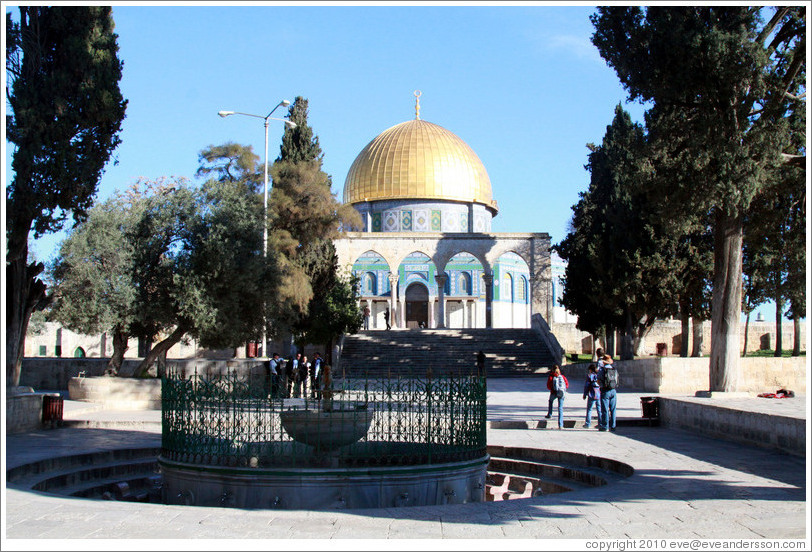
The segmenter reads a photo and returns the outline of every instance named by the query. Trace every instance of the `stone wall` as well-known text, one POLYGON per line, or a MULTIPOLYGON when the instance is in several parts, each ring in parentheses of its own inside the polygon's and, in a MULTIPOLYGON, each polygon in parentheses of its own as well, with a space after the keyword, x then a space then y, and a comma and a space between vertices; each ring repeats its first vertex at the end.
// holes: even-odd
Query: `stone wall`
MULTIPOLYGON (((652 357, 630 361, 616 361, 620 379, 620 390, 682 395, 694 395, 696 391, 709 390, 709 358, 652 357)), ((740 371, 738 385, 733 391, 756 393, 773 392, 781 388, 793 390, 796 394, 805 395, 807 390, 806 357, 782 358, 740 358, 740 371)), ((575 381, 579 387, 583 383, 589 363, 578 363, 563 366, 562 370, 569 380, 571 387, 575 381)))
MULTIPOLYGON (((20 385, 29 386, 37 390, 43 390, 64 391, 69 389, 68 384, 71 378, 79 377, 81 372, 86 377, 102 376, 107 366, 107 359, 93 358, 23 358, 20 385)), ((177 359, 167 361, 167 365, 180 366, 189 371, 196 370, 200 371, 213 370, 222 371, 228 368, 240 370, 250 370, 254 373, 264 373, 264 368, 261 362, 253 359, 239 359, 226 361, 214 359, 209 360, 197 359, 177 359)), ((140 359, 124 360, 119 375, 126 378, 132 376, 140 363, 140 359)))
POLYGON ((161 380, 155 379, 108 377, 75 377, 68 381, 69 400, 89 402, 117 410, 138 410, 161 409, 161 380))
POLYGON ((660 424, 665 427, 681 429, 714 438, 718 438, 766 448, 775 448, 791 454, 804 456, 806 452, 806 420, 799 418, 739 410, 725 407, 723 400, 716 404, 703 404, 696 400, 683 400, 666 397, 659 397, 660 424))
POLYGON ((33 393, 21 393, 23 394, 9 395, 6 398, 6 433, 11 434, 37 430, 42 427, 42 414, 43 394, 33 393))
MULTIPOLYGON (((668 355, 679 355, 681 350, 681 322, 677 320, 658 322, 654 325, 645 339, 641 352, 641 356, 658 354, 657 344, 665 343, 668 355)), ((593 353, 592 335, 577 329, 574 323, 552 323, 551 327, 559 342, 567 353, 593 353)), ((776 342, 776 323, 751 321, 748 330, 747 351, 774 350, 776 342)), ((794 323, 787 322, 782 325, 782 347, 785 351, 792 350, 794 343, 794 323)), ((702 355, 710 354, 711 332, 711 322, 703 322, 703 334, 702 355)), ((805 351, 807 347, 806 321, 801 321, 801 349, 805 351)), ((744 349, 744 323, 741 327, 740 348, 744 349)), ((692 331, 688 345, 688 355, 692 353, 692 331)), ((616 340, 618 347, 620 342, 616 340)))

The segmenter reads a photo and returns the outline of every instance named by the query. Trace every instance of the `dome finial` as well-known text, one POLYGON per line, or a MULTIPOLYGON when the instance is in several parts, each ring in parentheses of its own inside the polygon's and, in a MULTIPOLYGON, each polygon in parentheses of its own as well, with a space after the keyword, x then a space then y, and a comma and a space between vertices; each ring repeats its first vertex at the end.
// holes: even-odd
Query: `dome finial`
POLYGON ((416 115, 415 119, 418 120, 420 119, 420 106, 419 99, 422 94, 423 93, 419 90, 415 90, 414 95, 416 99, 416 103, 415 108, 416 115))

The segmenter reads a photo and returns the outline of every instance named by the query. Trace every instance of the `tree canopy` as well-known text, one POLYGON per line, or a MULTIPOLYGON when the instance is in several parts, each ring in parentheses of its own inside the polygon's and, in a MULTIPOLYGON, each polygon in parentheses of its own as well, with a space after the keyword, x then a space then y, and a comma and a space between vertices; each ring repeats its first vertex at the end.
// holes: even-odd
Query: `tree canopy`
POLYGON ((113 352, 108 365, 110 372, 116 373, 120 368, 136 316, 135 287, 132 277, 134 244, 127 239, 139 217, 141 196, 134 193, 135 187, 130 192, 118 194, 90 210, 87 219, 76 225, 60 246, 59 256, 50 268, 53 284, 53 301, 48 317, 75 332, 89 334, 109 332, 113 337, 113 352))
POLYGON ((712 331, 709 386, 712 391, 734 391, 737 382, 742 281, 742 245, 744 216, 754 198, 763 191, 768 173, 781 163, 798 159, 794 152, 786 151, 791 133, 788 114, 800 99, 805 83, 805 11, 804 7, 768 8, 757 6, 691 7, 622 7, 601 7, 591 18, 595 29, 592 40, 607 63, 614 68, 630 99, 653 103, 649 116, 656 120, 656 128, 668 130, 651 138, 659 140, 655 171, 669 175, 669 185, 660 190, 674 208, 662 214, 677 219, 686 213, 710 213, 714 235, 714 270, 712 300, 712 331))
POLYGON ((315 136, 307 121, 307 100, 298 96, 289 108, 289 119, 297 124, 295 128, 286 128, 278 158, 272 168, 273 186, 269 219, 270 235, 274 250, 279 251, 283 282, 280 288, 280 298, 271 306, 275 323, 274 332, 291 331, 299 342, 326 343, 343 333, 360 329, 361 319, 357 308, 354 287, 347 276, 338 274, 335 249, 332 241, 342 228, 360 227, 361 222, 358 213, 350 206, 341 204, 332 193, 330 177, 322 169, 323 154, 315 136))
POLYGON ((19 21, 7 11, 6 54, 8 115, 6 121, 7 138, 14 146, 11 165, 14 175, 6 190, 7 288, 8 295, 6 364, 8 385, 17 386, 27 325, 32 311, 45 305, 46 286, 39 277, 45 265, 27 262, 29 234, 33 231, 35 237, 60 230, 71 215, 75 221, 82 220, 91 205, 104 167, 120 141, 119 134, 127 103, 119 89, 122 69, 110 6, 63 6, 51 7, 21 6, 19 21))
POLYGON ((642 126, 632 122, 629 114, 617 105, 614 118, 600 146, 591 145, 587 169, 591 172, 590 186, 575 206, 569 232, 556 249, 568 263, 565 274, 564 306, 579 316, 578 327, 592 333, 621 329, 623 336, 622 358, 632 358, 635 347, 645 336, 656 320, 678 314, 680 297, 689 295, 690 269, 696 259, 691 253, 691 236, 673 232, 663 226, 657 212, 658 198, 650 192, 652 181, 646 133, 642 126))

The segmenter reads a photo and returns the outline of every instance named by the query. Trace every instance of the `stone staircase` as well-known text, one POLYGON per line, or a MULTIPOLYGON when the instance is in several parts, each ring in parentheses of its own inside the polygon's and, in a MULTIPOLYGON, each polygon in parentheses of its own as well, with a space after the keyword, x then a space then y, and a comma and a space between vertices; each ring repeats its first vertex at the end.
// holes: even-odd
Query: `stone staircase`
POLYGON ((453 372, 476 368, 476 355, 481 349, 486 355, 485 366, 489 377, 503 377, 526 376, 540 371, 544 371, 555 363, 554 357, 538 334, 532 329, 483 329, 417 329, 382 331, 378 330, 364 331, 345 337, 339 369, 350 375, 362 375, 365 371, 370 375, 407 375, 411 373, 424 374, 429 367, 435 373, 453 372))

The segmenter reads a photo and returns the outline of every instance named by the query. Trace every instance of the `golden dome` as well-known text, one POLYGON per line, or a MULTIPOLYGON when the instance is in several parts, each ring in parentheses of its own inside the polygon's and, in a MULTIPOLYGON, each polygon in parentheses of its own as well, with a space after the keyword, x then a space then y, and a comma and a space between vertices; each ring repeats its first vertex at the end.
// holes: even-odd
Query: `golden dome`
POLYGON ((497 207, 493 200, 490 180, 483 164, 473 150, 461 139, 451 132, 439 126, 418 118, 394 126, 381 133, 360 152, 350 168, 344 185, 344 202, 352 204, 367 201, 401 199, 439 199, 481 203, 496 211, 497 207))

